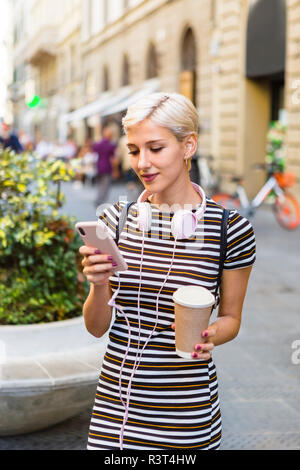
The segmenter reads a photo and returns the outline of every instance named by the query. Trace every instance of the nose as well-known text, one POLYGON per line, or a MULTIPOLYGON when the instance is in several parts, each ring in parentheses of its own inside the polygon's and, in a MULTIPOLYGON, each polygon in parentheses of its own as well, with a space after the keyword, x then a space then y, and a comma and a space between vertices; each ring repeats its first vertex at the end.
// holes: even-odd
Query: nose
POLYGON ((138 162, 138 169, 141 170, 147 169, 151 168, 151 161, 149 157, 148 153, 146 149, 141 149, 140 152, 138 162))

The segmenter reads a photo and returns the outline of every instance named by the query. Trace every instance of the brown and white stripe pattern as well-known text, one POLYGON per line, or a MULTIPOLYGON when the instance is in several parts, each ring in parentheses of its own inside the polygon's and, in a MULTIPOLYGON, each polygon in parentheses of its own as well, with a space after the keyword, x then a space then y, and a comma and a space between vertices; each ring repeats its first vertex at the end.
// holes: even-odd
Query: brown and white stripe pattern
MULTIPOLYGON (((123 400, 126 400, 127 387, 138 352, 142 349, 156 323, 156 327, 142 355, 139 367, 133 376, 128 417, 124 432, 123 450, 184 449, 188 450, 219 449, 221 436, 221 419, 216 371, 213 360, 205 361, 186 360, 177 356, 175 349, 175 334, 171 327, 174 320, 173 292, 183 285, 201 285, 214 293, 217 279, 220 248, 220 233, 222 210, 214 201, 208 199, 206 212, 193 238, 189 240, 177 241, 173 266, 169 276, 160 294, 158 314, 156 319, 156 302, 158 293, 169 269, 174 249, 174 240, 170 230, 172 213, 163 213, 152 205, 152 232, 145 235, 142 266, 141 261, 142 234, 137 228, 136 204, 131 207, 124 230, 120 236, 119 247, 128 264, 128 271, 120 273, 120 289, 116 301, 123 309, 130 324, 131 340, 121 379, 123 400), (140 281, 141 268, 140 323, 137 315, 138 294, 140 281)), ((128 343, 128 327, 123 314, 117 310, 109 335, 109 341, 104 359, 97 389, 89 433, 88 449, 108 450, 120 448, 119 438, 125 410, 120 398, 119 387, 120 369, 128 343)), ((255 238, 251 224, 235 211, 231 211, 228 224, 226 269, 238 269, 251 265, 255 259, 255 238)), ((123 203, 119 203, 105 210, 101 218, 114 236, 123 203)), ((117 275, 110 278, 111 288, 115 292, 119 284, 117 275)))

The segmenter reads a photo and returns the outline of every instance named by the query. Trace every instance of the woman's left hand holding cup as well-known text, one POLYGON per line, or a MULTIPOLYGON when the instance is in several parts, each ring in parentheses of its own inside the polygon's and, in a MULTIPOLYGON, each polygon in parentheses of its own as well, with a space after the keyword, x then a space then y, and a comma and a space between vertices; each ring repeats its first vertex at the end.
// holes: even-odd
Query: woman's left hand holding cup
MULTIPOLYGON (((194 359, 205 360, 209 360, 211 357, 211 352, 214 348, 214 343, 209 339, 216 335, 216 327, 214 326, 209 326, 202 332, 203 342, 199 343, 197 343, 194 347, 194 352, 191 353, 191 358, 194 359)), ((175 331, 175 323, 171 324, 171 328, 175 331)))

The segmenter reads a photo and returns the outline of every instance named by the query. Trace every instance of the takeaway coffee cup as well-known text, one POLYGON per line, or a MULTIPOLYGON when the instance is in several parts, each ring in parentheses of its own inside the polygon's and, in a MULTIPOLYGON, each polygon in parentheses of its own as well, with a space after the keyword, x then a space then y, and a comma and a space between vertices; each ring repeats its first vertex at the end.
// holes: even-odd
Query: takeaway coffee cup
POLYGON ((203 342, 202 333, 208 326, 211 312, 211 309, 215 302, 215 297, 209 290, 200 286, 183 286, 174 292, 173 298, 175 309, 175 333, 176 353, 181 357, 186 358, 190 358, 196 344, 203 342))

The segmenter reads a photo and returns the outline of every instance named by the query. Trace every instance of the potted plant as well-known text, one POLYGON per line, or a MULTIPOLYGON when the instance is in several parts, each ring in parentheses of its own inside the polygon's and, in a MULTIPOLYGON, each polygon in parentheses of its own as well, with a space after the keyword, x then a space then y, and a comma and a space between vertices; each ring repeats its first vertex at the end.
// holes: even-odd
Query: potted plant
POLYGON ((104 347, 103 341, 97 341, 86 332, 82 318, 82 306, 88 292, 88 284, 82 273, 81 257, 78 251, 81 242, 74 230, 75 219, 58 213, 64 202, 64 196, 60 190, 61 181, 70 181, 75 175, 74 168, 60 160, 42 160, 30 153, 16 154, 9 150, 1 150, 0 155, 1 162, 0 175, 0 386, 0 436, 29 432, 49 426, 72 416, 88 406, 93 398, 99 369, 99 357, 104 347))

